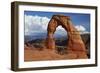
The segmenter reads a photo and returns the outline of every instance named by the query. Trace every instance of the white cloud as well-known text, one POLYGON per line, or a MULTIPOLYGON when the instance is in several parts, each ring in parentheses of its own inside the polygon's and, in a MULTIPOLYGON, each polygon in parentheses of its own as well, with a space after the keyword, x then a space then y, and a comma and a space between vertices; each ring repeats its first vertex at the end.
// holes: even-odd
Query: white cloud
POLYGON ((25 35, 32 35, 34 33, 42 32, 47 29, 47 26, 50 20, 48 17, 43 17, 35 15, 36 16, 29 15, 25 15, 25 35))
POLYGON ((86 28, 84 26, 80 25, 76 25, 75 28, 79 31, 83 31, 81 32, 86 31, 86 28))
MULTIPOLYGON (((50 20, 49 18, 45 16, 43 17, 36 15, 35 16, 29 15, 25 15, 25 35, 31 35, 35 33, 47 32, 45 31, 47 31, 47 27, 50 20)), ((56 28, 57 32, 55 33, 63 34, 67 31, 63 30, 65 29, 61 27, 63 26, 58 26, 57 30, 56 28)))
POLYGON ((55 36, 57 34, 62 35, 66 35, 67 33, 63 27, 62 26, 58 26, 56 29, 55 36))
MULTIPOLYGON (((35 33, 39 33, 46 32, 47 31, 47 27, 50 20, 51 19, 45 16, 43 17, 36 15, 35 16, 29 15, 25 15, 25 35, 31 35, 35 33)), ((65 35, 63 34, 67 32, 64 30, 66 29, 62 28, 62 26, 58 26, 57 30, 56 28, 57 32, 54 33, 59 33, 61 35, 65 35)), ((76 25, 75 27, 78 31, 85 32, 83 33, 87 32, 85 27, 81 25, 76 25)))
POLYGON ((90 32, 86 31, 86 28, 84 26, 80 25, 76 25, 75 27, 80 33, 81 34, 86 34, 90 32))

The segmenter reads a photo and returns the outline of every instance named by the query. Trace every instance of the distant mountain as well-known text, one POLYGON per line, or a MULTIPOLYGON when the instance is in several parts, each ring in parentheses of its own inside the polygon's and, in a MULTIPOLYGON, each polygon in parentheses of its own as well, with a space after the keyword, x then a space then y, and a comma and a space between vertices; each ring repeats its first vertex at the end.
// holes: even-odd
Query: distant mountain
MULTIPOLYGON (((31 36, 25 36, 25 42, 34 43, 39 43, 43 42, 46 38, 46 35, 42 34, 39 36, 35 36, 37 35, 31 36)), ((55 39, 55 44, 61 46, 66 46, 67 43, 66 43, 68 39, 68 37, 63 35, 61 36, 57 36, 55 39)), ((88 44, 89 46, 90 42, 90 34, 89 33, 87 34, 81 34, 82 39, 84 43, 84 44, 88 44)), ((88 46, 87 45, 87 47, 88 47, 88 46)))
MULTIPOLYGON (((30 35, 26 35, 24 36, 24 40, 28 42, 29 41, 35 40, 38 39, 38 40, 42 39, 46 39, 47 35, 47 33, 37 33, 39 34, 30 35)), ((62 34, 64 35, 60 34, 56 34, 56 36, 54 33, 54 37, 57 38, 61 38, 66 36, 68 35, 62 34)))
POLYGON ((25 34, 24 39, 26 42, 38 39, 45 39, 46 37, 46 33, 41 33, 37 34, 31 35, 26 35, 25 34))

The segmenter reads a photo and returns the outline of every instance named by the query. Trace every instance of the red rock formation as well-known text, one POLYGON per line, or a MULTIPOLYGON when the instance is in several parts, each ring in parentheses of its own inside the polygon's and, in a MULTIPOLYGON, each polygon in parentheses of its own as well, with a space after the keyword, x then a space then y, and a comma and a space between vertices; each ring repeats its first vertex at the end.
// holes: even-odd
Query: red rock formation
POLYGON ((58 26, 62 26, 66 31, 68 35, 68 44, 66 44, 67 46, 67 51, 71 53, 76 53, 77 54, 77 58, 87 58, 85 45, 84 44, 81 37, 79 33, 79 31, 77 31, 77 30, 71 22, 70 17, 69 16, 59 15, 54 15, 50 21, 48 25, 47 31, 48 31, 47 37, 46 41, 47 39, 46 44, 47 48, 53 50, 55 50, 55 41, 53 35, 56 30, 56 29, 58 26))

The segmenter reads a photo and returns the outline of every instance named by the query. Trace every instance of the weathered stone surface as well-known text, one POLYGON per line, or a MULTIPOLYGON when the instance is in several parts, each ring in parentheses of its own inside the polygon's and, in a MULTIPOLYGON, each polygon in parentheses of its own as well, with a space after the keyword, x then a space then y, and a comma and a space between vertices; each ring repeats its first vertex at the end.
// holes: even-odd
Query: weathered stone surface
POLYGON ((69 16, 59 15, 54 15, 50 21, 48 25, 47 31, 48 31, 47 35, 46 44, 47 48, 53 50, 55 50, 56 45, 55 47, 55 41, 53 36, 55 31, 57 30, 55 29, 59 26, 62 26, 66 31, 68 35, 68 44, 66 44, 67 48, 66 46, 67 51, 72 53, 76 53, 78 58, 87 58, 85 45, 84 44, 81 37, 79 33, 79 31, 77 31, 77 30, 72 23, 70 17, 69 16))

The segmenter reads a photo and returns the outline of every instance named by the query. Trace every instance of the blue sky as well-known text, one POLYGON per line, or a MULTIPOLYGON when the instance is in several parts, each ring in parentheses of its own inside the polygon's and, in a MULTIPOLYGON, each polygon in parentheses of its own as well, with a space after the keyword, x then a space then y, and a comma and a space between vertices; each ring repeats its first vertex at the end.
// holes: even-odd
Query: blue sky
MULTIPOLYGON (((78 28, 83 27, 85 33, 86 32, 90 32, 90 14, 76 13, 69 13, 55 12, 47 12, 33 11, 24 11, 25 19, 25 28, 26 36, 29 32, 30 34, 28 35, 33 35, 31 34, 41 32, 42 28, 45 28, 44 32, 46 30, 45 26, 46 28, 49 21, 54 14, 62 14, 66 16, 70 16, 71 19, 73 24, 74 25, 78 28)), ((62 31, 57 31, 63 33, 63 31, 61 32, 62 31)), ((60 29, 59 27, 58 30, 60 29)))

